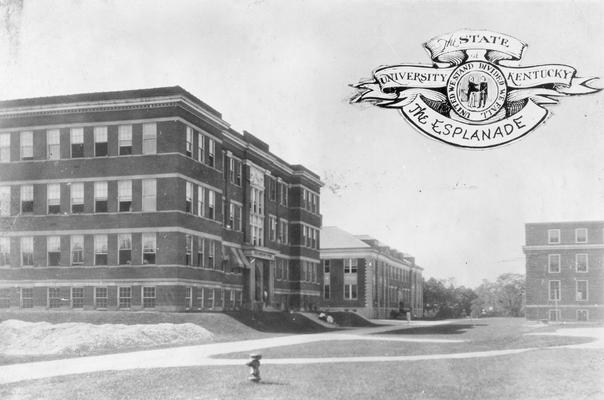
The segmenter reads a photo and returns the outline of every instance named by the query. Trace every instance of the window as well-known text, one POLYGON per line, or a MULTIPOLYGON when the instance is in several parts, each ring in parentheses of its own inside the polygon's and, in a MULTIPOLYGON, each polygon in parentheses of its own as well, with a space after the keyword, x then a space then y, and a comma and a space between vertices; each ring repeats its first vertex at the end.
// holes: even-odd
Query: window
POLYGON ((143 308, 155 308, 156 304, 156 288, 154 287, 143 287, 143 308))
POLYGON ((0 186, 0 216, 6 216, 10 215, 11 199, 11 190, 10 186, 0 186))
POLYGON ((318 237, 317 239, 318 234, 318 230, 314 229, 311 228, 311 246, 313 249, 317 249, 318 247, 318 237))
POLYGON ((323 260, 324 272, 324 274, 329 274, 330 272, 330 260, 323 260))
POLYGON ((33 160, 33 132, 29 131, 25 132, 20 132, 20 156, 21 160, 33 160))
POLYGON ((308 191, 307 193, 306 189, 302 189, 301 194, 301 204, 302 208, 306 209, 307 208, 308 200, 308 191))
POLYGON ((72 288, 71 291, 72 307, 75 308, 83 308, 84 304, 84 289, 82 288, 72 288))
POLYGON ((60 131, 57 129, 47 130, 47 159, 51 160, 55 160, 60 159, 60 131))
POLYGON ((204 210, 204 195, 205 190, 202 186, 198 186, 197 189, 197 214, 199 217, 203 217, 205 215, 204 210))
POLYGON ((101 309, 107 308, 108 298, 108 289, 105 287, 96 287, 95 290, 95 307, 98 308, 103 308, 101 309))
POLYGON ((576 272, 588 272, 588 255, 586 254, 576 254, 576 272))
POLYGON ((237 231, 242 231, 241 217, 242 219, 242 206, 232 202, 230 203, 229 218, 229 225, 230 229, 237 231))
POLYGON ((21 307, 24 308, 33 308, 33 288, 21 288, 21 307))
POLYGON ((60 184, 47 184, 47 214, 59 214, 61 210, 60 209, 60 196, 61 188, 60 184))
POLYGON ((9 162, 10 160, 10 133, 1 133, 0 136, 0 162, 9 162))
POLYGON ((561 297, 560 285, 560 281, 558 280, 554 280, 556 281, 549 281, 549 300, 552 301, 560 301, 561 297))
POLYGON ((119 308, 130 308, 131 306, 131 287, 119 287, 118 296, 119 294, 119 308))
POLYGON ((128 155, 132 154, 132 125, 122 125, 118 127, 119 147, 119 155, 128 155))
POLYGON ((108 235, 95 235, 94 238, 95 263, 95 265, 108 265, 108 235))
POLYGON ((192 309, 192 287, 186 287, 185 296, 185 309, 188 310, 192 309))
POLYGON ((555 244, 560 243, 560 229, 549 229, 548 232, 548 243, 551 244, 555 244))
POLYGON ((83 128, 73 128, 70 130, 71 148, 71 158, 79 158, 84 157, 84 132, 83 128))
POLYGON ((193 184, 190 182, 186 182, 186 187, 185 208, 185 212, 190 213, 192 213, 192 200, 193 184))
POLYGON ((344 298, 347 300, 352 300, 357 299, 357 285, 355 284, 345 284, 344 289, 344 298))
POLYGON ((10 238, 6 237, 0 237, 0 266, 5 266, 10 265, 10 238))
POLYGON ((209 244, 208 255, 208 268, 212 268, 211 269, 215 268, 215 262, 214 264, 215 256, 215 243, 212 241, 211 240, 209 244))
POLYGON ((241 161, 235 158, 231 157, 230 158, 230 163, 229 170, 230 178, 230 182, 236 185, 241 186, 242 166, 242 165, 241 161))
POLYGON ((156 233, 142 233, 143 255, 143 264, 156 264, 156 233))
POLYGON ((128 212, 132 211, 132 180, 123 180, 118 182, 118 206, 119 206, 118 210, 121 212, 128 212))
POLYGON ((344 273, 347 274, 355 274, 357 273, 358 259, 354 258, 345 258, 344 261, 344 273))
POLYGON ((33 208, 34 204, 33 199, 34 201, 33 185, 22 185, 21 188, 21 213, 33 213, 33 208))
POLYGON ((561 317, 561 315, 560 310, 549 310, 549 320, 552 321, 560 321, 561 317))
POLYGON ((71 237, 71 261, 72 265, 80 265, 84 262, 83 258, 84 238, 82 235, 75 235, 71 237))
POLYGON ((10 308, 11 289, 7 288, 0 288, 0 308, 10 308))
POLYGON ((108 156, 108 142, 107 127, 103 126, 104 127, 94 127, 94 131, 95 155, 97 157, 108 156))
POLYGON ((188 157, 192 157, 192 146, 193 136, 193 132, 192 128, 187 126, 186 129, 186 154, 188 157))
POLYGON ((197 237, 197 251, 198 249, 197 256, 197 266, 200 267, 204 267, 204 255, 205 239, 201 237, 197 237))
POLYGON ((287 220, 281 219, 280 218, 279 237, 279 241, 284 244, 286 244, 290 241, 288 239, 289 237, 289 232, 288 227, 289 229, 289 224, 287 220))
POLYGON ((185 265, 191 265, 192 263, 192 236, 187 234, 186 236, 185 234, 185 265))
POLYGON ((60 308, 61 306, 62 301, 60 288, 54 287, 50 287, 52 288, 48 288, 48 304, 49 308, 60 308))
POLYGON ((156 123, 148 123, 142 125, 143 133, 143 141, 142 154, 156 154, 157 150, 157 127, 156 123))
POLYGON ((303 230, 302 245, 309 247, 310 242, 309 231, 309 227, 305 225, 303 226, 303 230))
POLYGON ((22 266, 33 266, 33 237, 21 237, 21 254, 22 266))
POLYGON ((215 141, 212 139, 208 139, 208 156, 207 165, 214 167, 215 165, 215 141))
POLYGON ((588 321, 589 319, 589 311, 587 310, 577 310, 577 321, 588 321))
POLYGON ((549 254, 548 257, 548 271, 551 273, 559 273, 560 271, 560 255, 558 254, 549 254))
POLYGON ((142 182, 142 211, 156 211, 156 203, 157 205, 156 196, 156 179, 143 179, 142 182))
POLYGON ((119 260, 119 264, 122 265, 131 264, 132 260, 131 256, 132 250, 132 242, 130 234, 119 234, 118 237, 119 260))
POLYGON ((84 183, 73 183, 70 185, 71 189, 71 213, 80 213, 84 212, 84 183))
POLYGON ((588 299, 588 281, 586 280, 577 280, 576 283, 576 300, 579 301, 587 301, 588 299))
POLYGON ((197 160, 202 163, 204 162, 204 137, 201 133, 197 133, 197 145, 198 143, 197 150, 197 160))
POLYGON ((59 236, 51 236, 47 238, 47 266, 59 266, 61 259, 61 241, 59 236))
POLYGON ((274 201, 276 201, 276 194, 277 190, 276 185, 277 187, 277 182, 275 178, 269 177, 268 182, 269 180, 269 200, 274 201))
POLYGON ((208 213, 207 217, 211 219, 215 219, 215 192, 211 190, 208 190, 208 213))
POLYGON ((588 233, 586 228, 579 228, 575 230, 575 239, 576 243, 587 243, 588 241, 588 233))
POLYGON ((269 216, 269 237, 271 241, 276 241, 277 237, 277 220, 276 216, 270 215, 269 216))
POLYGON ((99 213, 108 211, 107 202, 108 197, 107 182, 103 181, 104 182, 95 182, 94 185, 95 207, 95 212, 99 213))
POLYGON ((288 205, 288 185, 285 183, 280 183, 280 201, 281 205, 286 206, 288 205))

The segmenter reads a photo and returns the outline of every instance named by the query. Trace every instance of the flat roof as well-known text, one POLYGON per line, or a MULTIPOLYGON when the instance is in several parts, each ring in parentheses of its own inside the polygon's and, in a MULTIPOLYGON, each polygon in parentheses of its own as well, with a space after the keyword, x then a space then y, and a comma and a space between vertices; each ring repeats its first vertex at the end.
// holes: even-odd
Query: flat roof
POLYGON ((37 107, 59 104, 63 104, 89 102, 101 101, 122 100, 134 98, 147 98, 180 95, 186 96, 197 105, 219 118, 222 118, 222 114, 186 90, 179 86, 171 86, 167 87, 162 87, 116 91, 94 92, 42 97, 14 99, 4 100, 0 101, 0 108, 37 107))

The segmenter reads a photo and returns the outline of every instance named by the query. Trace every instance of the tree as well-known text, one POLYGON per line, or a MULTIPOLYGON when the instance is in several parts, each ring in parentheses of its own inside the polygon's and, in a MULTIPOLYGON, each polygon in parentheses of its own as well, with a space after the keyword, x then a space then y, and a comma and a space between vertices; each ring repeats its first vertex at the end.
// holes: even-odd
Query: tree
POLYGON ((431 278, 424 282, 424 305, 426 315, 437 318, 457 318, 466 316, 471 312, 472 302, 476 296, 473 290, 464 286, 456 287, 453 278, 439 280, 431 278))
POLYGON ((490 282, 486 279, 475 291, 477 298, 472 301, 472 312, 476 315, 486 314, 494 316, 503 316, 518 317, 524 315, 524 304, 525 278, 523 274, 505 273, 497 278, 495 282, 490 282))

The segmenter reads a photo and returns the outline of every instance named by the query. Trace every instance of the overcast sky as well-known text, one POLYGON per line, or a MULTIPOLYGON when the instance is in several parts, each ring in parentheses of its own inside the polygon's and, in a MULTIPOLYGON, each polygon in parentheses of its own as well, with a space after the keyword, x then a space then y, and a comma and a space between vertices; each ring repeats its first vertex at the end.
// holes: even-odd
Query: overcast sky
POLYGON ((427 277, 455 277, 458 283, 475 286, 484 278, 492 280, 504 272, 524 272, 524 222, 604 219, 604 166, 603 93, 562 99, 558 105, 550 106, 551 115, 546 124, 514 144, 490 150, 463 150, 429 139, 413 129, 396 111, 347 103, 354 91, 349 85, 369 76, 377 66, 404 63, 431 63, 421 44, 434 36, 464 28, 488 29, 508 34, 528 44, 521 65, 564 63, 577 68, 580 76, 604 76, 604 7, 601 2, 523 2, 297 1, 84 1, 80 0, 24 2, 22 9, 16 1, 0 7, 0 99, 179 85, 220 111, 236 130, 246 129, 270 144, 271 150, 291 163, 301 163, 320 174, 325 183, 321 199, 324 225, 336 225, 352 233, 366 233, 399 250, 413 254, 427 277))

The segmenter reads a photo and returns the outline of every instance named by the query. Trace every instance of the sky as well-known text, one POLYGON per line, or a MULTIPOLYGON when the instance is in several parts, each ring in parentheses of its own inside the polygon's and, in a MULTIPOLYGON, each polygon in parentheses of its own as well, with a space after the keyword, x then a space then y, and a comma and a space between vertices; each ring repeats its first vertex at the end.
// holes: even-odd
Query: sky
POLYGON ((301 163, 319 174, 325 183, 320 197, 324 225, 335 225, 354 234, 368 234, 390 246, 415 256, 426 277, 455 278, 456 283, 474 287, 505 272, 524 273, 524 224, 534 221, 604 220, 604 133, 602 127, 604 93, 564 98, 557 105, 547 106, 551 113, 545 124, 519 141, 490 150, 465 150, 440 143, 417 132, 396 111, 348 102, 356 92, 350 85, 370 76, 378 66, 405 63, 430 65, 430 59, 421 44, 438 35, 465 28, 486 29, 511 35, 528 44, 520 65, 559 63, 576 67, 579 76, 604 76, 604 5, 598 1, 517 2, 353 1, 117 1, 74 0, 54 1, 7 0, 0 3, 0 99, 180 85, 219 111, 236 130, 247 130, 270 144, 271 151, 291 163, 301 163))

